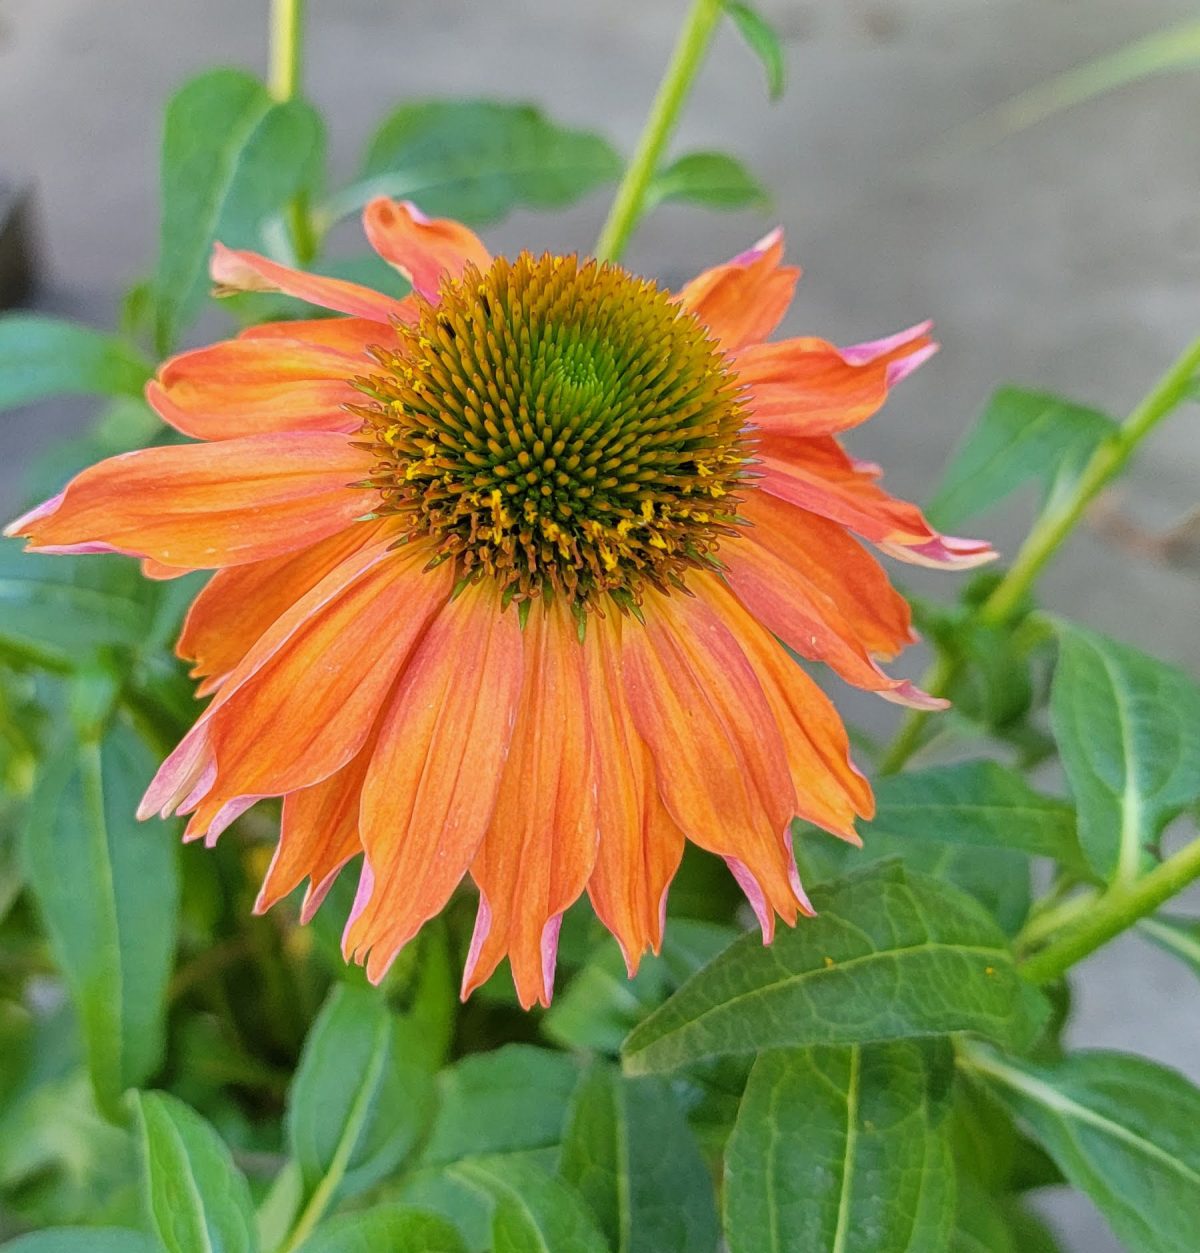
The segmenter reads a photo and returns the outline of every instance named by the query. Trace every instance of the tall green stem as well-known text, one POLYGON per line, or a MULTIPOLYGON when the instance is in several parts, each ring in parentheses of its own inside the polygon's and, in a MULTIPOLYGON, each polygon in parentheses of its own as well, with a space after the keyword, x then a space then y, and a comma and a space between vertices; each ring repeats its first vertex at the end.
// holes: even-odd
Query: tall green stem
MULTIPOLYGON (((270 24, 270 38, 268 86, 271 93, 279 102, 285 103, 300 95, 303 62, 304 0, 272 0, 270 24)), ((312 260, 317 246, 306 193, 300 191, 287 207, 287 222, 297 261, 302 264, 312 260)))
POLYGON ((596 258, 603 260, 619 260, 644 211, 647 192, 707 50, 723 9, 723 0, 693 0, 692 4, 653 103, 634 154, 623 178, 594 250, 596 258))
MULTIPOLYGON (((1095 450, 1068 498, 1041 514, 1007 572, 975 614, 977 623, 987 626, 1000 626, 1009 621, 1040 573, 1083 516, 1091 502, 1121 472, 1145 437, 1185 399, 1200 370, 1200 337, 1191 343, 1111 437, 1095 450)), ((915 710, 907 717, 879 766, 881 773, 898 772, 919 746, 929 713, 915 710)), ((942 656, 921 684, 935 695, 943 695, 958 672, 958 662, 942 656)))
POLYGON ((1196 839, 1140 879, 1128 884, 1120 883, 1109 889, 1088 911, 1080 921, 1067 927, 1057 939, 1031 956, 1023 965, 1023 973, 1035 983, 1043 984, 1054 981, 1076 963, 1153 911, 1200 876, 1200 839, 1196 839))

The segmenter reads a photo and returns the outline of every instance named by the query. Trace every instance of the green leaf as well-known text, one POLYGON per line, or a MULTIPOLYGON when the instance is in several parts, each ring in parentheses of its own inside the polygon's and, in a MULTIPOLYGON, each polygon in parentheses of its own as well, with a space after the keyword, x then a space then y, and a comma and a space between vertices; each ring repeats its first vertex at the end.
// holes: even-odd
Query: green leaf
POLYGON ((574 1099, 569 1126, 563 1142, 559 1173, 585 1198, 612 1248, 621 1253, 713 1253, 719 1236, 712 1182, 698 1145, 669 1089, 661 1081, 650 1078, 627 1080, 607 1064, 598 1064, 585 1076, 574 1099))
POLYGON ((42 767, 28 813, 25 848, 28 879, 77 1011, 98 1106, 116 1116, 121 1093, 149 1077, 160 1064, 164 1046, 167 983, 174 956, 176 929, 178 824, 138 824, 134 812, 157 762, 126 723, 116 720, 99 741, 66 742, 42 767))
POLYGON ((340 983, 336 985, 308 1035, 289 1096, 286 1123, 291 1154, 300 1166, 307 1196, 320 1188, 328 1202, 360 1192, 379 1181, 405 1158, 423 1131, 429 1115, 432 1085, 425 1056, 410 1037, 407 1023, 389 1010, 381 992, 340 983))
POLYGON ((748 934, 707 966, 631 1033, 624 1050, 626 1070, 635 1074, 672 1070, 708 1058, 781 1047, 873 1042, 970 1030, 1008 1042, 1028 1043, 1045 1006, 1020 980, 1003 934, 977 904, 954 889, 906 869, 899 863, 886 861, 812 893, 817 916, 779 934, 770 947, 748 934))
POLYGON ((0 410, 59 394, 124 395, 139 396, 152 369, 138 351, 119 338, 76 323, 37 314, 12 314, 0 317, 0 410))
POLYGON ((613 182, 622 174, 623 162, 608 142, 596 133, 559 126, 534 106, 477 100, 408 103, 387 117, 371 141, 361 179, 338 193, 325 208, 325 216, 334 220, 357 210, 375 196, 383 195, 413 200, 429 216, 451 216, 478 225, 498 220, 519 206, 543 209, 565 207, 600 185, 613 182))
POLYGON ((466 1245, 455 1227, 441 1216, 406 1206, 387 1206, 346 1215, 325 1224, 301 1246, 300 1253, 427 1253, 466 1253, 466 1245))
POLYGON ((992 396, 982 416, 950 460, 939 489, 927 511, 932 522, 941 529, 952 528, 989 508, 1024 484, 1037 479, 1049 487, 1056 477, 1070 477, 1097 446, 1116 429, 1116 423, 1107 415, 1053 395, 1004 386, 992 396))
POLYGON ((725 1228, 731 1253, 803 1253, 821 1248, 846 1253, 905 1253, 909 1250, 945 1248, 955 1211, 954 1168, 944 1127, 952 1069, 950 1047, 903 1042, 870 1046, 826 1047, 762 1054, 755 1063, 726 1156, 725 1228))
POLYGON ((233 248, 261 248, 263 225, 298 192, 314 182, 314 167, 323 155, 323 133, 319 116, 303 101, 276 102, 259 80, 242 71, 222 69, 201 75, 184 86, 167 105, 162 153, 162 221, 160 254, 155 283, 156 338, 161 352, 169 351, 202 304, 207 281, 207 267, 214 240, 233 248))
POLYGON ((18 1238, 2 1246, 4 1253, 157 1253, 156 1245, 149 1237, 137 1231, 125 1229, 86 1227, 65 1227, 41 1231, 18 1238))
POLYGON ((785 62, 782 48, 778 35, 767 21, 749 4, 726 0, 725 9, 744 40, 761 61, 766 75, 769 98, 773 101, 781 97, 785 87, 785 62))
POLYGON ((449 1163, 468 1156, 496 1154, 557 1147, 561 1139, 569 1103, 579 1077, 578 1063, 568 1055, 515 1043, 487 1053, 467 1057, 438 1076, 439 1111, 421 1160, 423 1165, 449 1163))
POLYGON ((725 153, 702 151, 684 155, 656 173, 647 192, 648 206, 672 201, 695 203, 718 209, 739 209, 751 207, 765 207, 769 198, 764 188, 735 157, 725 153))
POLYGON ((1068 781, 1077 803, 1080 840, 1089 863, 1101 878, 1131 879, 1149 859, 1149 849, 1170 817, 1200 795, 1200 688, 1183 672, 1105 637, 1062 622, 1058 624, 1059 654, 1051 695, 1051 719, 1068 781))
POLYGON ((258 1247, 248 1185, 216 1131, 197 1112, 165 1093, 136 1093, 134 1100, 140 1121, 150 1217, 155 1234, 168 1253, 250 1253, 258 1247))
POLYGON ((464 1160, 449 1168, 447 1173, 486 1192, 494 1200, 491 1253, 607 1253, 607 1247, 582 1199, 561 1181, 522 1159, 481 1157, 464 1160))
POLYGON ((1138 929, 1159 947, 1184 960, 1196 974, 1200 975, 1200 919, 1177 917, 1159 914, 1153 917, 1142 919, 1138 924, 1138 929))
POLYGON ((982 1046, 972 1046, 963 1057, 964 1066, 1030 1127, 1073 1185, 1087 1193, 1125 1244, 1144 1253, 1193 1253, 1200 1224, 1200 1091, 1179 1073, 1138 1057, 1100 1051, 1080 1053, 1047 1067, 1000 1055, 982 1046))

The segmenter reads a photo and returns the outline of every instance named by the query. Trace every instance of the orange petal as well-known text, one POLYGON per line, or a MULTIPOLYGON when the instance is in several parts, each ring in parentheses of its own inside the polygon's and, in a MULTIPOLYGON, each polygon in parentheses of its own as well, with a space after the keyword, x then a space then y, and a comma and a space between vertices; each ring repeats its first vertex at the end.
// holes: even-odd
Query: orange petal
POLYGON ((412 321, 412 305, 353 282, 307 273, 287 267, 251 251, 229 249, 216 242, 210 264, 210 272, 219 296, 239 291, 278 292, 338 312, 387 324, 394 320, 412 321))
POLYGON ((934 567, 969 568, 992 561, 996 555, 987 542, 940 535, 932 528, 915 505, 889 495, 877 485, 875 467, 856 464, 832 437, 803 438, 768 435, 761 440, 756 452, 761 490, 844 525, 901 560, 934 567))
POLYGON ((342 352, 292 339, 260 337, 236 339, 181 354, 167 361, 146 388, 148 402, 165 421, 185 435, 207 440, 220 440, 277 431, 316 430, 351 432, 363 423, 344 407, 363 398, 350 381, 371 366, 368 357, 350 357, 342 352))
MULTIPOLYGON (((338 352, 356 360, 365 356, 370 348, 381 345, 390 348, 396 347, 396 336, 392 328, 372 319, 352 317, 326 317, 317 319, 262 323, 248 327, 239 332, 238 338, 242 340, 280 339, 301 341, 307 345, 338 352)), ((408 323, 415 315, 415 305, 410 297, 398 302, 412 313, 399 320, 408 323)))
POLYGON ((772 933, 774 911, 790 923, 807 904, 797 889, 787 833, 796 805, 783 743, 759 682, 732 634, 708 604, 700 600, 651 593, 645 598, 645 627, 630 624, 621 634, 623 683, 636 728, 652 753, 659 793, 670 816, 693 842, 726 858, 752 897, 766 936, 772 933))
POLYGON ((410 281, 415 291, 433 302, 437 301, 442 277, 458 278, 467 264, 471 263, 484 271, 491 265, 491 255, 472 230, 451 219, 429 219, 410 202, 398 202, 381 196, 372 201, 364 209, 363 222, 367 237, 375 251, 410 281))
POLYGON ((381 527, 377 524, 358 524, 298 552, 217 571, 192 602, 176 645, 177 656, 194 661, 191 677, 207 679, 197 690, 197 696, 210 694, 276 620, 354 552, 380 539, 381 527))
POLYGON ((733 352, 766 339, 781 321, 789 306, 801 270, 780 265, 783 253, 782 230, 777 228, 749 250, 723 265, 706 270, 686 285, 677 296, 682 305, 696 314, 727 352, 733 352))
MULTIPOLYGON (((748 494, 738 509, 754 526, 750 539, 774 554, 812 587, 815 599, 821 603, 828 597, 868 653, 890 659, 913 642, 910 606, 892 586, 886 572, 871 554, 840 525, 758 490, 748 494)), ((724 550, 736 555, 736 542, 724 550)))
POLYGON ((433 571, 422 570, 430 555, 424 546, 415 545, 384 554, 309 618, 238 689, 208 721, 208 747, 216 766, 215 780, 198 806, 190 834, 216 836, 212 827, 218 814, 233 801, 286 793, 315 784, 344 767, 362 746, 384 703, 431 620, 446 603, 454 580, 449 562, 433 571))
POLYGON ((875 809, 870 785, 851 761, 846 730, 832 702, 771 635, 758 624, 726 586, 717 579, 697 580, 697 594, 707 600, 740 642, 756 674, 781 733, 797 801, 797 816, 855 843, 861 843, 854 830, 854 816, 871 817, 875 809))
POLYGON ((11 524, 5 533, 27 537, 33 549, 63 552, 117 552, 150 559, 177 569, 215 568, 260 560, 317 543, 370 511, 378 497, 374 490, 351 486, 371 471, 371 454, 351 446, 344 436, 324 431, 256 436, 213 443, 155 447, 122 454, 85 469, 58 495, 11 524))
POLYGON ((349 764, 315 786, 288 793, 283 802, 279 842, 253 910, 261 914, 292 892, 305 879, 310 880, 301 910, 301 921, 309 921, 346 862, 362 851, 359 836, 359 814, 361 790, 375 742, 372 736, 349 764))
POLYGON ((370 980, 379 981, 401 947, 442 907, 466 872, 491 821, 521 688, 523 640, 515 608, 502 612, 495 586, 486 581, 469 587, 435 618, 402 679, 384 720, 364 784, 360 832, 366 856, 358 896, 342 942, 346 956, 365 963, 370 980))
MULTIPOLYGON (((636 972, 642 955, 648 948, 657 953, 661 947, 668 887, 683 857, 685 836, 664 808, 655 785, 652 759, 635 727, 623 690, 620 666, 620 620, 615 614, 604 618, 594 615, 588 623, 585 651, 589 713, 595 745, 600 833, 595 865, 588 882, 588 893, 598 917, 617 939, 631 977, 636 972)), ((630 630, 643 629, 635 623, 630 630)))
POLYGON ((739 381, 750 386, 750 419, 760 429, 774 433, 810 436, 828 434, 853 427, 872 417, 885 403, 889 389, 937 350, 927 333, 930 323, 923 323, 885 341, 843 349, 816 338, 796 338, 774 343, 754 343, 738 354, 736 365, 739 381))
POLYGON ((489 978, 502 958, 508 955, 519 1000, 527 1009, 536 1001, 548 1006, 552 993, 558 931, 563 913, 583 891, 596 856, 597 832, 596 796, 583 667, 583 649, 577 638, 576 621, 562 598, 548 606, 534 605, 526 626, 524 682, 492 822, 470 868, 480 892, 478 919, 463 979, 463 998, 489 978))

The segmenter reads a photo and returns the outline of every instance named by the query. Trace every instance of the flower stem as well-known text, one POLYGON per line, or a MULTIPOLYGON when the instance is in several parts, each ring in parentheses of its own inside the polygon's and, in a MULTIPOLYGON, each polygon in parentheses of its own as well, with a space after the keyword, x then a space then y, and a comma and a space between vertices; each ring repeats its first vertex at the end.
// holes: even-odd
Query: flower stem
MULTIPOLYGON (((272 0, 270 23, 270 39, 268 87, 274 98, 282 104, 299 96, 303 64, 304 0, 272 0)), ((289 232, 297 262, 304 264, 311 260, 318 248, 309 208, 307 194, 302 191, 296 194, 288 205, 286 214, 289 232)))
MULTIPOLYGON (((998 627, 1010 620, 1040 573, 1070 534, 1094 499, 1124 468, 1148 433, 1186 399, 1200 369, 1200 337, 1190 344, 1116 431, 1094 451, 1069 496, 1040 515, 1008 570, 975 614, 978 624, 998 627)), ((927 711, 910 712, 880 763, 881 774, 898 772, 918 748, 929 716, 927 711)), ((943 695, 958 672, 959 662, 943 655, 922 680, 922 686, 934 695, 943 695)))
POLYGON ((595 256, 602 260, 618 261, 644 212, 647 193, 665 147, 675 127, 723 10, 723 0, 693 0, 632 158, 627 168, 594 250, 595 256))
POLYGON ((1021 967, 1024 975, 1037 984, 1046 984, 1058 978, 1079 961, 1153 911, 1200 876, 1200 838, 1197 838, 1140 879, 1132 883, 1114 885, 1097 901, 1080 921, 1065 928, 1060 937, 1028 958, 1021 967))

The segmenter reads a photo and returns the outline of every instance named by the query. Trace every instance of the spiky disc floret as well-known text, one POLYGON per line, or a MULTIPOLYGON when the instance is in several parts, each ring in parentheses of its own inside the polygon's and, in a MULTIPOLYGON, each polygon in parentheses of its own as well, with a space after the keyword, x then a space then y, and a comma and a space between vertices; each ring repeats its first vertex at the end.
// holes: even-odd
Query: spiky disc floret
POLYGON ((664 590, 680 586, 688 567, 713 564, 720 540, 735 533, 737 489, 746 472, 749 452, 736 378, 700 322, 653 283, 605 262, 523 252, 513 262, 498 257, 485 273, 470 265, 459 279, 444 281, 437 306, 423 301, 415 324, 398 326, 399 347, 372 351, 380 371, 357 382, 372 402, 359 408, 377 463, 372 482, 382 496, 380 511, 402 516, 408 535, 432 537, 441 559, 454 559, 464 579, 485 575, 501 582, 507 602, 560 592, 585 609, 606 593, 625 606, 638 604, 645 582, 664 590))

